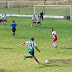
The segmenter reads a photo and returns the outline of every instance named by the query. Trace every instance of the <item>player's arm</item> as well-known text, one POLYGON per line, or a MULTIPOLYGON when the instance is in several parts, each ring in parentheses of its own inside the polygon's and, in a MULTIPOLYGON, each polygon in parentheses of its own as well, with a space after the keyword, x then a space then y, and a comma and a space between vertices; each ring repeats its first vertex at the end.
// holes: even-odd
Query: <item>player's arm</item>
POLYGON ((7 17, 6 15, 6 19, 7 21, 7 17))
POLYGON ((37 47, 37 46, 34 47, 37 49, 40 53, 40 51, 37 47))
POLYGON ((24 42, 20 44, 18 45, 22 45, 26 43, 24 42))
POLYGON ((40 19, 40 24, 41 22, 41 17, 40 19))

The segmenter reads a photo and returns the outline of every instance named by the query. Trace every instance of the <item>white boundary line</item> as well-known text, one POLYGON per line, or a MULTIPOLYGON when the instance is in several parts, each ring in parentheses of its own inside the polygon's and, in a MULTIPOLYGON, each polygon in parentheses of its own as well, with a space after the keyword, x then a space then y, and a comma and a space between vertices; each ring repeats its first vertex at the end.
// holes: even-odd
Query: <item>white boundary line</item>
MULTIPOLYGON (((33 15, 23 15, 11 14, 7 14, 7 16, 11 16, 22 17, 33 17, 33 15)), ((42 16, 45 18, 56 18, 63 19, 65 17, 63 16, 53 16, 49 15, 51 16, 47 15, 42 16)), ((1 17, 3 15, 1 14, 0 14, 1 17)), ((36 14, 36 16, 37 16, 37 15, 36 14)))

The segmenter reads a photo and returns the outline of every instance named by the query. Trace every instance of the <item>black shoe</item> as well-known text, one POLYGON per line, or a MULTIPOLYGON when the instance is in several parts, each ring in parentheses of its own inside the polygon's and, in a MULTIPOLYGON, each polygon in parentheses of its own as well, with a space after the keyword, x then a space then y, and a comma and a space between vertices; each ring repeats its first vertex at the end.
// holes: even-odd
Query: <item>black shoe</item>
POLYGON ((24 61, 26 58, 26 56, 24 56, 24 61))

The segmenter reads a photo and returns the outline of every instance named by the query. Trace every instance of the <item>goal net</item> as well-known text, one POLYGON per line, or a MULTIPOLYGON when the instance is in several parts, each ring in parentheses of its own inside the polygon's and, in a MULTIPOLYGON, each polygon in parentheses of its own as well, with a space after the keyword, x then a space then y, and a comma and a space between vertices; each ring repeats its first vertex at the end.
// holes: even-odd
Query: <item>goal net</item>
POLYGON ((66 16, 70 17, 70 20, 72 20, 72 6, 70 5, 34 5, 34 15, 39 15, 43 10, 44 16, 53 16, 51 17, 56 16, 57 18, 57 16, 61 17, 59 16, 68 17, 66 16))

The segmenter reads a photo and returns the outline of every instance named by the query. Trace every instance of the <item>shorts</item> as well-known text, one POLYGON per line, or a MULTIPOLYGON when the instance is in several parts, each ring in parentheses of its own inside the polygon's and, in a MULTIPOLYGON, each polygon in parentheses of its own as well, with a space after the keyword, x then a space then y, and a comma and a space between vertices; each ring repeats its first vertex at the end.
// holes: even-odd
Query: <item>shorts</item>
POLYGON ((29 52, 33 57, 34 55, 34 51, 30 52, 29 52))
POLYGON ((3 20, 0 20, 1 23, 3 20))
POLYGON ((35 23, 37 22, 32 22, 32 24, 35 23))
POLYGON ((57 41, 57 36, 55 36, 55 39, 54 37, 53 41, 57 41))
POLYGON ((16 28, 12 28, 12 32, 15 32, 16 28))
POLYGON ((7 22, 7 20, 4 20, 4 17, 3 20, 3 22, 7 22))
POLYGON ((37 22, 37 24, 40 24, 40 22, 37 22))

